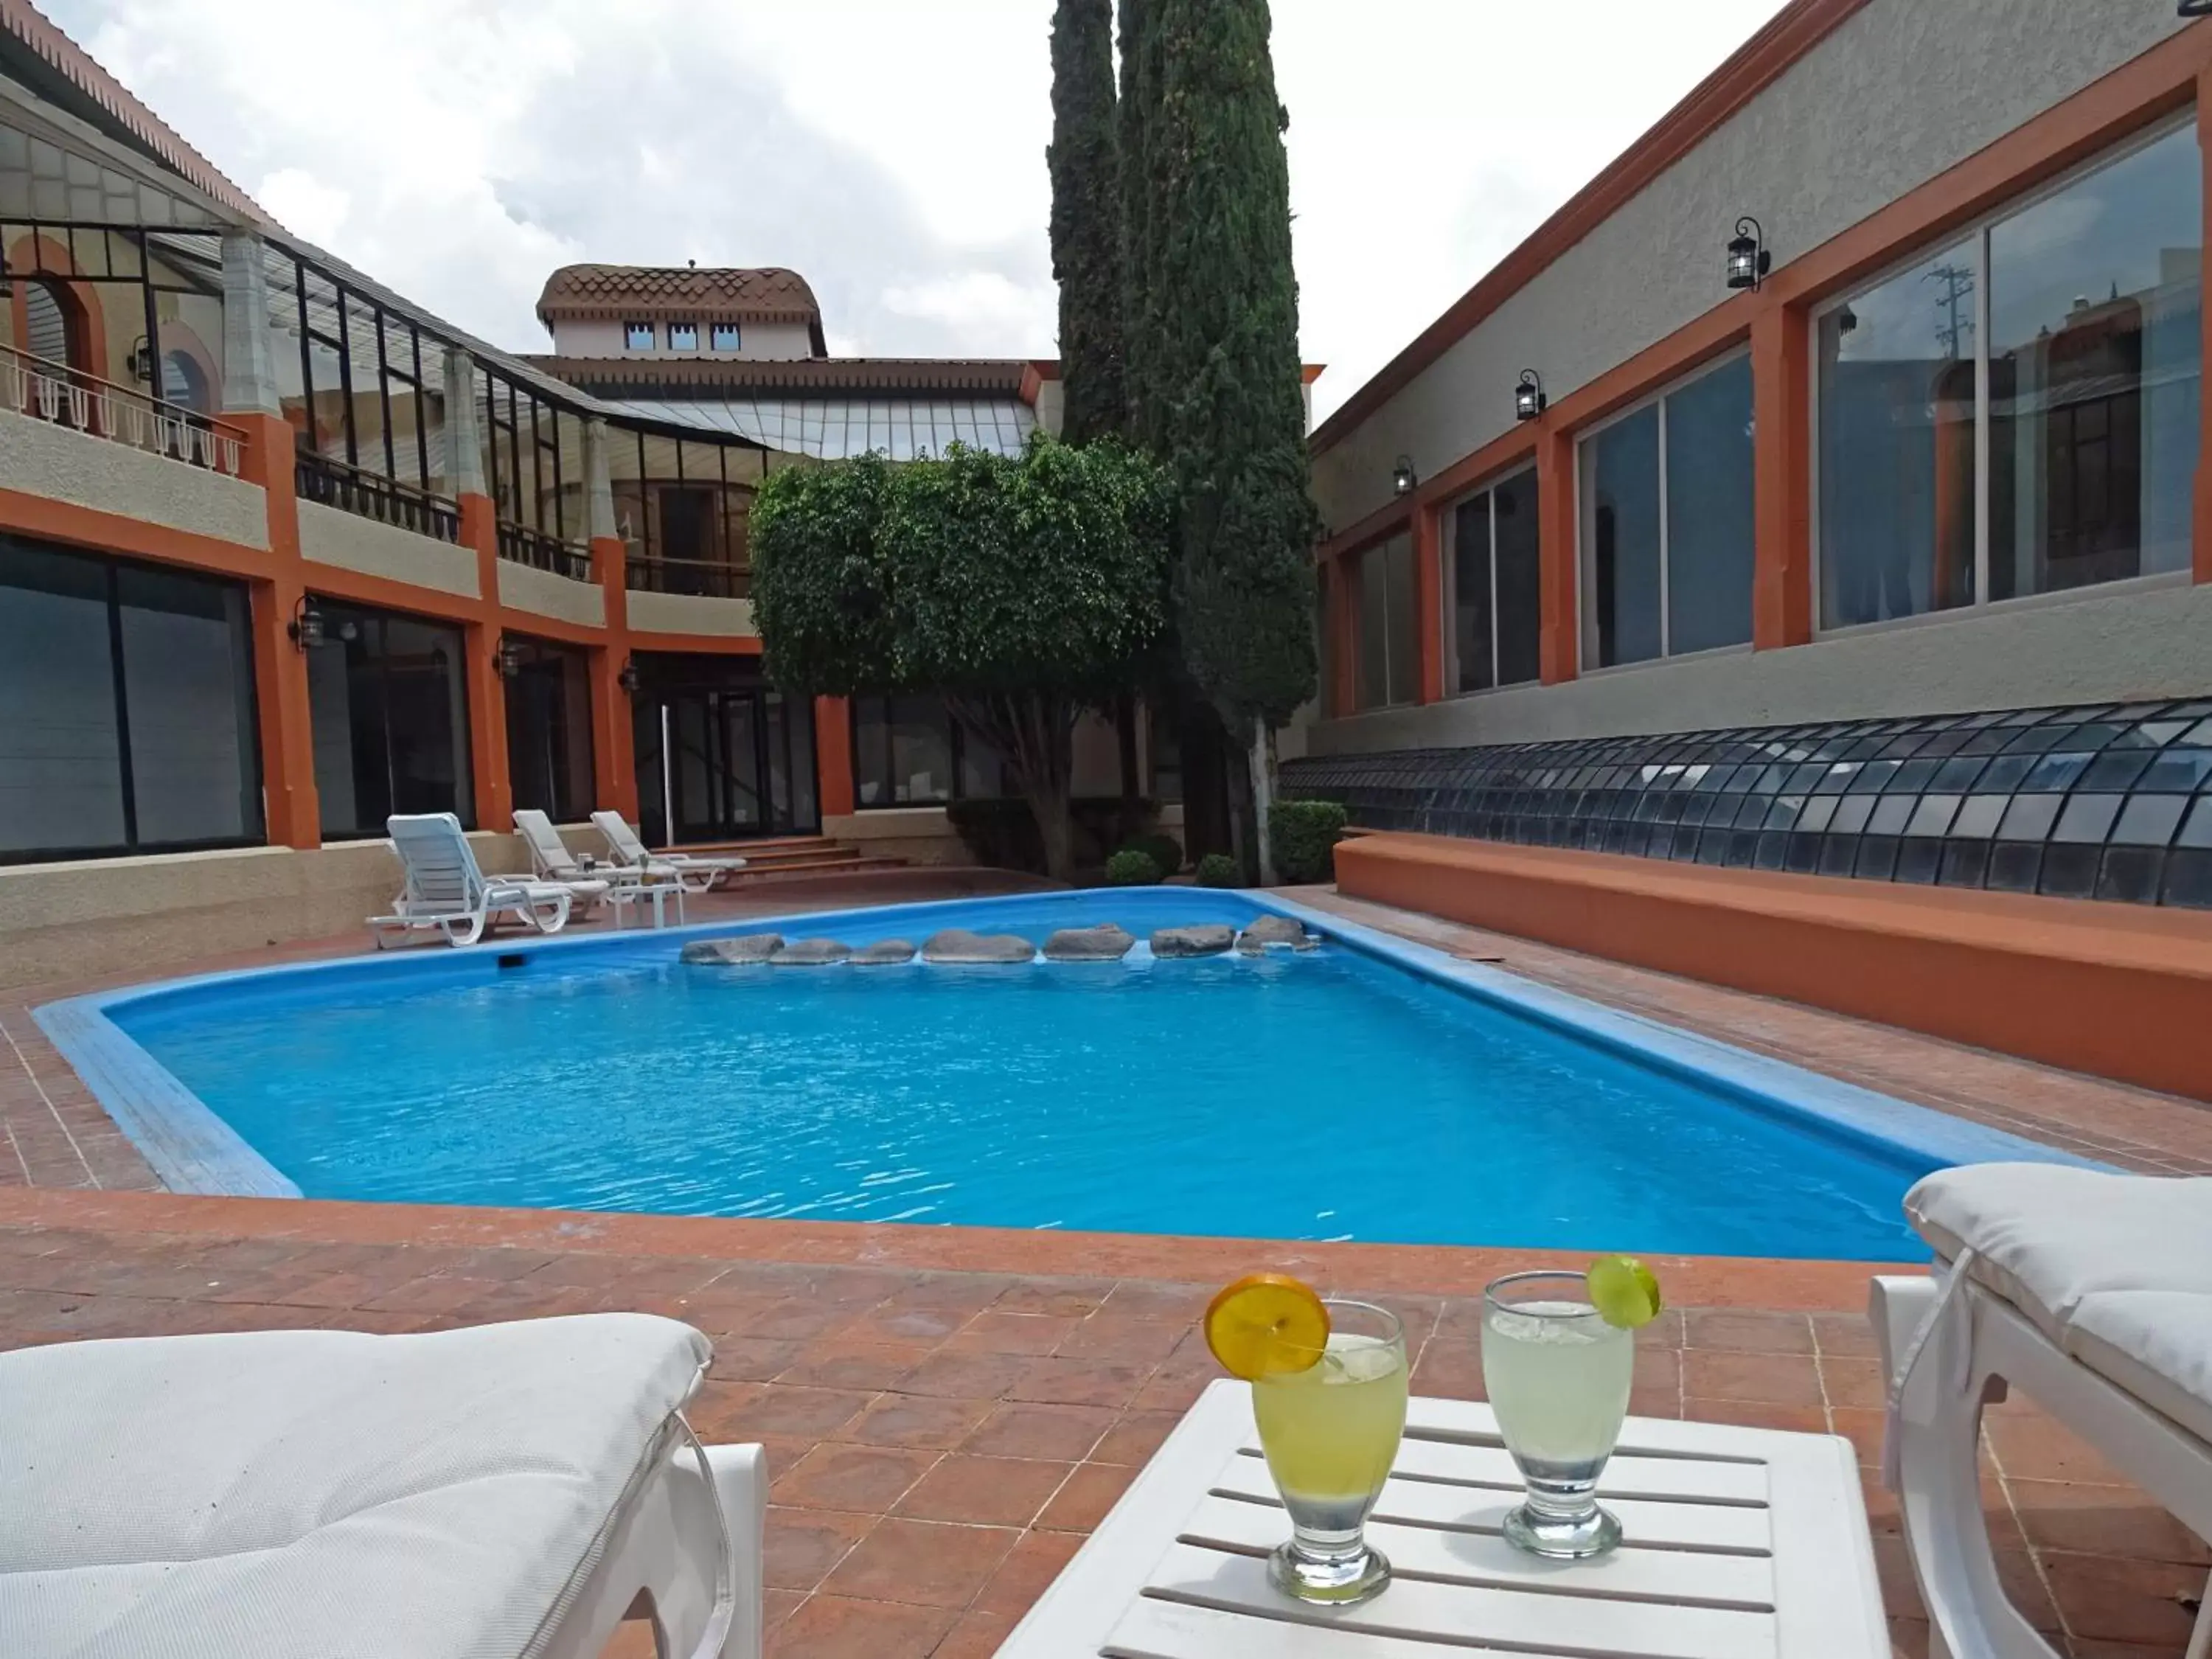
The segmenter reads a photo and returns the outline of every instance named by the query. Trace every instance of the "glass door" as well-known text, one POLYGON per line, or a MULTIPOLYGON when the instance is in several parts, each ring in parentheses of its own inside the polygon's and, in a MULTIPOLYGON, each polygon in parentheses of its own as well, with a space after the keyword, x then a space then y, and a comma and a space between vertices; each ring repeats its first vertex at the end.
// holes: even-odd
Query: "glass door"
POLYGON ((641 814, 648 841, 661 845, 713 842, 814 832, 818 827, 811 707, 805 698, 790 698, 749 675, 742 679, 710 658, 718 684, 647 685, 636 701, 634 731, 641 814))

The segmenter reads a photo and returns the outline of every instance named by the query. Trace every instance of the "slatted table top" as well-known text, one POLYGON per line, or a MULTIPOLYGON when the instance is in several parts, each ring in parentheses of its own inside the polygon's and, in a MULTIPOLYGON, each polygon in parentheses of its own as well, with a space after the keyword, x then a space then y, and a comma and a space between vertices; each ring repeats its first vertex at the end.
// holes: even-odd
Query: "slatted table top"
POLYGON ((1382 1594, 1352 1608, 1320 1608, 1293 1601, 1266 1583, 1264 1556, 1290 1532, 1258 1446, 1247 1384, 1224 1379, 1210 1386, 1096 1532, 999 1650, 1010 1659, 1460 1659, 1486 1654, 1636 1659, 1888 1659, 1890 1651, 1853 1448, 1841 1437, 1631 1418, 1600 1489, 1627 1535, 1622 1548, 1593 1563, 1544 1562, 1513 1549, 1498 1534, 1503 1515, 1520 1498, 1520 1482, 1486 1405, 1415 1397, 1401 1450, 1368 1531, 1397 1573, 1382 1594))

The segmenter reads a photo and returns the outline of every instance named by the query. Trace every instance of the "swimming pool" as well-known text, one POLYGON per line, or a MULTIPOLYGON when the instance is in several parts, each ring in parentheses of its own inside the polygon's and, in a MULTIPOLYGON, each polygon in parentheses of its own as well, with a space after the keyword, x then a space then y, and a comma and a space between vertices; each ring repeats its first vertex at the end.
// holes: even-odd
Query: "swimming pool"
POLYGON ((173 1186, 347 1199, 1234 1236, 1882 1260, 1917 1254, 1898 1202, 1917 1176, 1947 1163, 2058 1153, 1617 1012, 1307 910, 1241 894, 1158 888, 901 906, 706 929, 593 936, 510 950, 417 952, 194 980, 49 1006, 39 1017, 173 1186), (1192 960, 981 968, 707 968, 677 962, 685 936, 768 930, 860 943, 957 926, 1042 938, 1053 927, 1114 919, 1142 938, 1168 923, 1248 920, 1265 908, 1297 914, 1330 937, 1321 951, 1192 960))

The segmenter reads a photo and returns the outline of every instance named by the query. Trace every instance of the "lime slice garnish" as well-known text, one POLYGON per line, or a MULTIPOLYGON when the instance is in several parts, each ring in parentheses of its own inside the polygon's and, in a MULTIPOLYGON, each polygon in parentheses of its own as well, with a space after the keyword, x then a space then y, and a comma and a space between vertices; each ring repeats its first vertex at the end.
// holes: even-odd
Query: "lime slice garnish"
POLYGON ((1309 1369, 1321 1358, 1328 1344, 1330 1326, 1327 1311, 1316 1293, 1301 1280, 1285 1275, 1262 1273, 1241 1279, 1223 1290, 1211 1301, 1203 1322, 1206 1340, 1216 1358, 1234 1376, 1248 1380, 1309 1369))
POLYGON ((1607 1323, 1623 1329, 1638 1329, 1653 1321, 1665 1306, 1658 1281, 1648 1267, 1639 1259, 1619 1255, 1598 1256, 1585 1273, 1589 1302, 1607 1323))

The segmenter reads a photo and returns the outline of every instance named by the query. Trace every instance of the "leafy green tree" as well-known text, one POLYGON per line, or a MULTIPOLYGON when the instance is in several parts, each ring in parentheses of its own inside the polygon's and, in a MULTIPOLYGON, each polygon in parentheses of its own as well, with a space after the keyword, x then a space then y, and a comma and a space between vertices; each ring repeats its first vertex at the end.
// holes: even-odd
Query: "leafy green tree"
POLYGON ((1059 339, 1066 403, 1060 436, 1073 445, 1125 431, 1127 414, 1123 373, 1123 265, 1110 0, 1058 0, 1051 33, 1054 129, 1047 155, 1053 191, 1049 227, 1054 275, 1059 285, 1059 339))
POLYGON ((1110 705, 1165 623, 1168 503, 1166 479, 1154 464, 1110 441, 1074 447, 1037 436, 1018 459, 955 447, 945 458, 893 465, 876 457, 771 474, 751 509, 752 598, 769 677, 793 694, 845 696, 913 691, 941 694, 963 726, 997 750, 1036 819, 1051 875, 1071 874, 1073 730, 1082 712, 1110 705))

